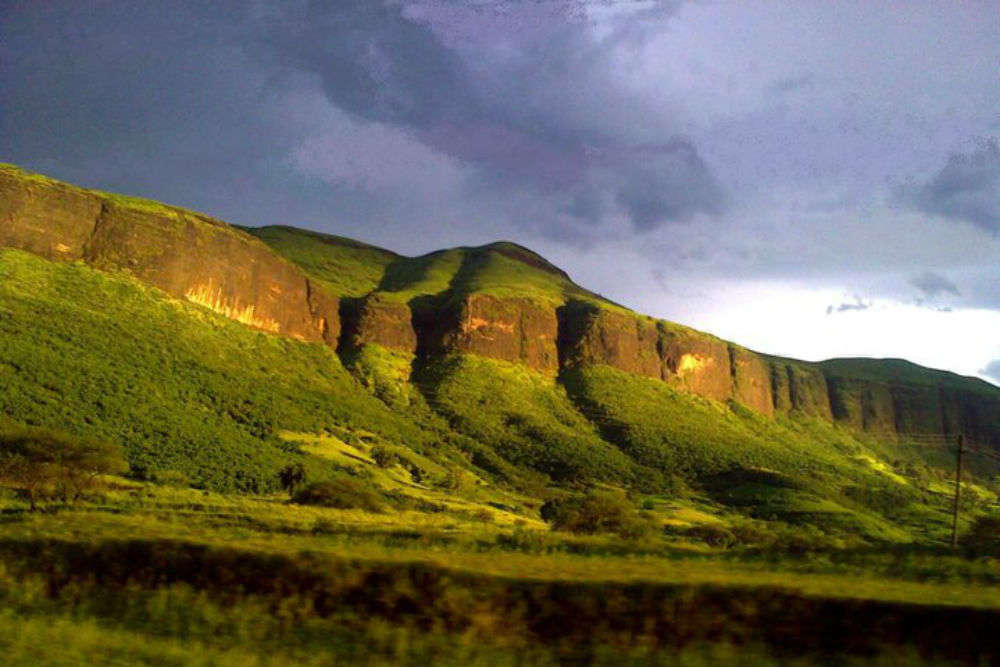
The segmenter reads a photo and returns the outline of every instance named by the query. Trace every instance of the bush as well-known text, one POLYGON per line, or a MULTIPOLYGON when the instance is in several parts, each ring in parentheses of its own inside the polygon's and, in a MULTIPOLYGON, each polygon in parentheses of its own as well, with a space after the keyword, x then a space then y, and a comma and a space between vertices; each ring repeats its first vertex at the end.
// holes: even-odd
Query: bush
POLYGON ((149 476, 150 480, 156 484, 166 486, 172 486, 182 488, 190 486, 190 481, 187 475, 182 472, 174 470, 155 471, 149 476))
POLYGON ((961 540, 962 545, 971 555, 982 556, 1000 557, 1000 515, 994 514, 977 518, 961 540))
POLYGON ((30 503, 32 509, 36 508, 37 501, 44 498, 56 498, 66 502, 76 501, 97 484, 101 475, 127 472, 128 466, 118 446, 107 441, 77 437, 54 429, 23 427, 0 432, 0 475, 22 489, 30 503))
POLYGON ((389 468, 400 462, 400 458, 398 454, 387 447, 383 445, 375 445, 370 452, 370 456, 380 468, 389 468))
POLYGON ((735 546, 737 542, 736 536, 730 531, 725 528, 718 526, 705 524, 707 525, 693 526, 684 530, 682 534, 686 537, 703 542, 709 546, 726 549, 735 546))
POLYGON ((640 516, 623 493, 608 491, 591 491, 585 495, 560 498, 549 500, 542 507, 540 511, 542 519, 550 523, 553 529, 583 534, 606 533, 616 533, 623 537, 631 539, 648 534, 651 521, 646 517, 640 516))
POLYGON ((332 521, 325 519, 316 519, 311 528, 312 535, 332 535, 342 531, 342 527, 332 521))
POLYGON ((360 509, 372 512, 382 512, 382 498, 377 492, 358 480, 345 476, 322 481, 310 483, 294 494, 292 501, 298 504, 321 506, 342 509, 360 509))

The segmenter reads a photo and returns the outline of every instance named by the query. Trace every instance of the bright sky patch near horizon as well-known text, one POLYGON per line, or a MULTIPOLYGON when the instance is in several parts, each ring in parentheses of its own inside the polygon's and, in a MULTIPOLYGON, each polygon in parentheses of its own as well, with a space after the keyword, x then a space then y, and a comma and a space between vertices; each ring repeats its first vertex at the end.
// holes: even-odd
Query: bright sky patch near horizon
POLYGON ((638 310, 701 328, 762 351, 815 360, 835 356, 889 356, 1000 381, 1000 9, 996 2, 781 1, 763 2, 508 0, 380 0, 134 3, 0 2, 0 158, 69 181, 189 206, 243 225, 288 224, 349 236, 409 254, 506 238, 533 248, 567 270, 579 283, 638 310))

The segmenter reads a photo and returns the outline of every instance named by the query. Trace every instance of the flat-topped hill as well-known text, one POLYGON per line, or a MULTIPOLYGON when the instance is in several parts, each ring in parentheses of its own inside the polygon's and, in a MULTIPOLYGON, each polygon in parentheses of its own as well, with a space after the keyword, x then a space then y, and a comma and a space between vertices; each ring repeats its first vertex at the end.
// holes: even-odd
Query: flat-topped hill
POLYGON ((962 435, 987 448, 1000 441, 1000 390, 984 382, 895 360, 840 359, 814 363, 763 355, 689 327, 641 315, 585 289, 537 253, 511 242, 446 249, 413 258, 351 239, 283 226, 241 228, 186 209, 80 188, 5 165, 0 168, 0 246, 6 247, 7 313, 19 313, 18 325, 1 330, 8 352, 0 365, 30 401, 5 395, 0 411, 16 421, 43 423, 60 401, 67 406, 60 417, 69 427, 127 439, 143 423, 134 456, 152 466, 179 466, 176 448, 165 458, 154 449, 167 441, 191 443, 208 431, 227 444, 227 462, 253 456, 254 442, 267 443, 267 463, 219 485, 246 488, 266 487, 264 469, 286 458, 276 434, 284 430, 344 428, 344 405, 360 417, 350 427, 401 435, 414 442, 452 442, 443 452, 463 451, 476 469, 512 481, 537 472, 556 480, 590 479, 659 489, 676 477, 695 480, 736 468, 760 466, 818 475, 824 479, 859 479, 861 443, 836 451, 837 427, 882 443, 962 435), (109 412, 85 392, 88 373, 110 388, 120 384, 105 358, 117 349, 98 343, 102 329, 124 337, 120 357, 140 369, 150 407, 109 412), (184 335, 208 346, 189 359, 158 331, 142 327, 165 316, 161 299, 184 302, 180 320, 197 329, 184 335), (156 425, 170 410, 215 414, 206 425, 181 434, 156 425), (203 332, 192 318, 198 312, 244 324, 247 336, 203 332), (63 266, 100 292, 105 326, 92 317, 95 299, 69 287, 63 266), (254 353, 260 332, 289 341, 287 366, 270 350, 254 353), (168 399, 154 388, 180 378, 190 385, 168 399), (311 397, 307 415, 287 401, 299 391, 311 397), (793 435, 788 424, 797 424, 812 436, 793 435), (50 316, 25 319, 33 308, 50 316), (272 374, 281 399, 267 388, 272 374), (19 250, 37 256, 34 264, 24 259, 19 250), (154 411, 156 394, 167 413, 154 411))

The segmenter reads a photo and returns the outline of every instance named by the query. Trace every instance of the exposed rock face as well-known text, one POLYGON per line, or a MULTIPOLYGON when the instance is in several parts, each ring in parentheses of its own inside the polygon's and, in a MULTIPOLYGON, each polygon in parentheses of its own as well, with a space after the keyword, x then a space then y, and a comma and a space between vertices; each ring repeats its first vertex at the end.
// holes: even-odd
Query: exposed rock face
POLYGON ((51 259, 83 259, 99 269, 124 270, 174 296, 192 301, 255 328, 312 341, 335 341, 340 332, 336 300, 312 285, 301 271, 274 254, 260 241, 224 223, 178 209, 121 204, 87 191, 56 183, 20 178, 0 170, 0 243, 34 252, 51 259))
POLYGON ((655 324, 633 315, 598 308, 584 302, 572 302, 560 309, 560 346, 564 365, 605 364, 632 373, 662 379, 662 362, 659 351, 659 333, 655 324))
POLYGON ((829 389, 832 412, 834 418, 855 428, 870 432, 890 435, 895 433, 895 411, 892 395, 887 385, 849 378, 828 376, 827 380, 829 389))
POLYGON ((774 411, 770 368, 762 357, 743 348, 730 344, 728 349, 733 383, 733 395, 735 400, 757 412, 768 415, 772 415, 774 411))
POLYGON ((342 310, 343 332, 340 345, 357 348, 369 343, 375 343, 387 348, 415 354, 417 347, 417 336, 413 325, 411 309, 407 304, 389 299, 378 293, 357 299, 344 300, 342 310))
POLYGON ((52 260, 76 260, 83 257, 84 248, 91 236, 103 204, 99 197, 81 189, 58 183, 18 178, 0 169, 0 245, 22 249, 52 260))
POLYGON ((733 384, 728 347, 725 342, 710 336, 688 329, 669 329, 661 324, 659 346, 662 363, 662 378, 678 389, 711 399, 723 401, 733 397, 733 384))
POLYGON ((663 380, 680 389, 716 400, 725 400, 734 396, 728 347, 724 342, 688 329, 672 328, 636 315, 602 309, 587 303, 572 302, 560 310, 560 350, 563 364, 567 366, 594 364, 605 364, 627 372, 663 380))
POLYGON ((437 338, 439 349, 450 352, 465 352, 523 364, 533 369, 544 372, 555 372, 558 368, 558 353, 556 345, 558 327, 555 309, 543 306, 526 298, 500 298, 485 294, 472 294, 454 303, 445 305, 438 313, 431 336, 437 338))
POLYGON ((821 369, 815 366, 789 360, 772 358, 769 362, 774 409, 780 412, 799 411, 808 415, 833 421, 826 379, 821 369))

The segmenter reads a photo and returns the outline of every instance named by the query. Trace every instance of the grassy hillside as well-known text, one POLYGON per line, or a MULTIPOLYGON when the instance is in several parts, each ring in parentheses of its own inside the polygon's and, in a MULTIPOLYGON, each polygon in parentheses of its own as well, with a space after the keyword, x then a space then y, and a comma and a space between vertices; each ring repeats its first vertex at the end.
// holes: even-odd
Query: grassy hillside
POLYGON ((923 386, 937 386, 993 396, 997 395, 997 388, 978 378, 963 376, 950 372, 927 368, 902 359, 840 358, 821 361, 820 365, 828 375, 868 381, 923 386))
POLYGON ((98 272, 80 264, 54 264, 20 251, 1 249, 0 254, 0 385, 0 413, 18 422, 56 427, 74 432, 112 439, 125 446, 132 466, 150 472, 172 470, 183 473, 200 486, 221 490, 265 491, 275 487, 277 468, 303 456, 276 435, 283 430, 320 432, 338 426, 382 434, 387 439, 421 446, 434 438, 359 387, 330 348, 262 334, 199 307, 171 299, 129 277, 98 272))
POLYGON ((248 232, 259 238, 277 252, 297 265, 335 295, 353 297, 361 296, 375 289, 381 282, 387 267, 400 257, 393 252, 346 238, 285 226, 268 226, 256 228, 243 228, 248 232))
POLYGON ((474 293, 498 296, 526 297, 544 304, 560 304, 571 298, 592 302, 611 308, 622 308, 576 285, 565 273, 531 250, 510 242, 498 242, 478 247, 463 247, 437 251, 417 257, 403 257, 389 251, 348 239, 293 228, 273 227, 245 228, 341 297, 358 297, 375 291, 388 299, 405 302, 421 297, 447 294, 457 299, 474 293))
POLYGON ((926 451, 901 443, 889 444, 864 437, 820 420, 801 416, 770 419, 752 412, 735 403, 721 404, 680 393, 657 381, 634 376, 603 365, 564 372, 563 383, 582 413, 590 416, 606 440, 614 443, 638 463, 681 478, 687 484, 702 489, 717 501, 759 518, 821 527, 835 534, 893 541, 933 538, 945 532, 948 494, 932 491, 931 480, 945 475, 946 463, 934 473, 928 473, 926 451), (915 478, 915 470, 924 473, 924 479, 915 478), (895 473, 895 469, 908 471, 906 476, 895 473))

